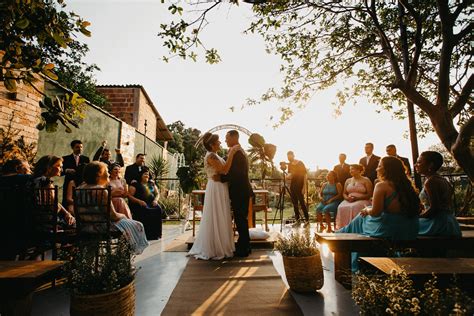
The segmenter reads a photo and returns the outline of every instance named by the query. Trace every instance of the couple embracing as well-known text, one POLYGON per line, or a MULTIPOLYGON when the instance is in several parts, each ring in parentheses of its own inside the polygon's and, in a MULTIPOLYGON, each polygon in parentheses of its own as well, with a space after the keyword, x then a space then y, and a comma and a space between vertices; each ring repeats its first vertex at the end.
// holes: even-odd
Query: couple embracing
POLYGON ((239 133, 235 130, 231 130, 226 135, 226 143, 229 148, 227 161, 217 155, 220 146, 219 135, 207 133, 203 136, 203 144, 207 151, 204 160, 204 168, 208 180, 205 193, 203 212, 198 234, 188 255, 193 256, 198 259, 209 260, 219 260, 235 256, 240 257, 247 257, 251 251, 247 218, 248 214, 249 200, 252 194, 248 173, 249 168, 247 158, 245 153, 239 144, 239 133), (234 242, 231 211, 233 215, 239 236, 236 246, 234 242))

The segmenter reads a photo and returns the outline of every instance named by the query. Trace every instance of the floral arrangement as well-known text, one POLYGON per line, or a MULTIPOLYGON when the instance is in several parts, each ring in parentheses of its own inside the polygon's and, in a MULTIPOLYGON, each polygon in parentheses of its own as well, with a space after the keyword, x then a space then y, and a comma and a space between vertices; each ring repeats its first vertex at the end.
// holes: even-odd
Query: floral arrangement
POLYGON ((284 237, 280 236, 275 243, 274 249, 280 252, 282 256, 293 257, 303 257, 312 256, 320 253, 316 247, 316 243, 314 238, 310 237, 309 231, 305 233, 291 232, 288 236, 284 237))
POLYGON ((132 252, 128 243, 125 238, 121 237, 117 244, 99 245, 92 243, 75 248, 70 255, 70 260, 64 269, 67 277, 70 289, 74 294, 89 295, 108 293, 120 289, 133 281, 136 271, 132 264, 133 260, 132 252))
POLYGON ((361 274, 357 275, 355 284, 352 294, 354 300, 359 307, 361 315, 472 315, 474 312, 474 300, 458 288, 455 284, 444 290, 438 289, 437 277, 433 276, 429 281, 425 283, 424 289, 419 291, 415 289, 413 282, 404 272, 398 273, 394 271, 389 276, 369 276, 361 274))

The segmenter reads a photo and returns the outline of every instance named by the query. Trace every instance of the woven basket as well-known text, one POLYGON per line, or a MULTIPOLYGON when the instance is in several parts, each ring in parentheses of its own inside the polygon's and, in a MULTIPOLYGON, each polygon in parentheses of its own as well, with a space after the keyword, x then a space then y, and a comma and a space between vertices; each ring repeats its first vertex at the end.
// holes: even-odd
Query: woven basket
POLYGON ((291 290, 304 293, 310 292, 314 292, 322 288, 324 281, 324 276, 320 254, 318 253, 312 256, 302 257, 291 257, 283 256, 283 260, 286 277, 291 290))
POLYGON ((135 312, 135 287, 133 281, 126 286, 113 292, 103 294, 91 295, 82 295, 74 294, 71 297, 70 312, 70 316, 101 316, 105 315, 116 316, 133 316, 135 312))

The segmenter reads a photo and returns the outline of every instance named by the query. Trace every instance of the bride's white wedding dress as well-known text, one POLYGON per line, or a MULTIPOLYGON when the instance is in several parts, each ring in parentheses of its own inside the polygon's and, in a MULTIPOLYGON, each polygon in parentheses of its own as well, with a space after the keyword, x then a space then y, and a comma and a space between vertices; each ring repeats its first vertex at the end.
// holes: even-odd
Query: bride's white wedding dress
POLYGON ((217 174, 216 170, 207 163, 208 156, 212 154, 216 155, 221 162, 225 164, 224 160, 216 154, 208 152, 204 159, 204 169, 207 175, 207 182, 204 201, 202 216, 197 236, 191 249, 188 254, 198 259, 211 260, 219 260, 228 257, 232 257, 235 248, 232 225, 231 211, 231 207, 228 188, 228 184, 214 181, 212 177, 217 174))

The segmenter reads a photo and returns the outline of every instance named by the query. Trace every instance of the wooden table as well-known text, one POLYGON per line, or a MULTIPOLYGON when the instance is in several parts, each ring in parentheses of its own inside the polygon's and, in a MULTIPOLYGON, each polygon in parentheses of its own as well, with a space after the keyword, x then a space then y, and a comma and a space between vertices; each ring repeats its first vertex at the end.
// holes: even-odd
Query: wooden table
POLYGON ((256 216, 256 212, 263 211, 264 213, 265 231, 269 232, 268 223, 268 215, 267 217, 269 206, 269 198, 268 200, 269 190, 253 190, 255 197, 255 205, 251 199, 249 206, 249 213, 248 217, 249 227, 252 228, 256 226, 256 222, 255 220, 256 216))
MULTIPOLYGON (((255 213, 258 211, 264 211, 265 226, 265 230, 269 232, 267 215, 268 209, 268 190, 255 190, 253 191, 256 196, 256 204, 252 204, 252 200, 250 198, 248 219, 249 227, 255 227, 255 213)), ((191 200, 193 212, 192 222, 193 232, 193 236, 195 236, 196 214, 197 211, 203 211, 205 192, 205 190, 193 190, 191 193, 191 200)))
POLYGON ((48 260, 44 261, 0 261, 0 315, 29 315, 31 312, 31 300, 33 291, 39 286, 51 280, 65 263, 64 261, 55 261, 48 260))
POLYGON ((193 238, 195 235, 195 230, 196 212, 199 211, 203 211, 204 200, 205 194, 205 190, 193 190, 191 193, 191 198, 193 213, 192 224, 193 238))

